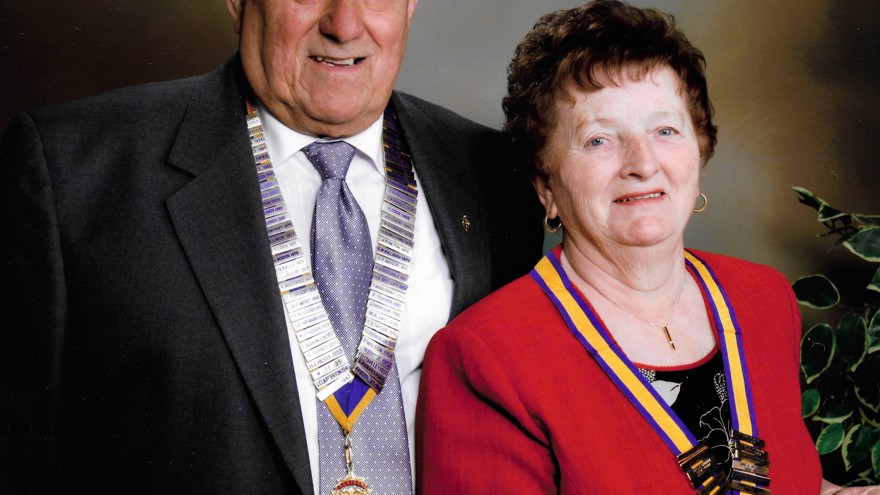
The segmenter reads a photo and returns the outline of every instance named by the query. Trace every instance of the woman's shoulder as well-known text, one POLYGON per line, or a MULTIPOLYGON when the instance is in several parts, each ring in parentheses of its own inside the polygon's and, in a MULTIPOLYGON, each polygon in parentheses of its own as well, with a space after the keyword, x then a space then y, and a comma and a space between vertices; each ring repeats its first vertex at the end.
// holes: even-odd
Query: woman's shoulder
POLYGON ((491 293, 468 308, 449 323, 450 327, 466 326, 478 322, 482 323, 497 322, 498 326, 506 325, 511 321, 515 321, 525 318, 537 311, 547 311, 538 307, 543 307, 541 303, 546 297, 529 273, 512 281, 491 293))
POLYGON ((456 317, 433 338, 436 339, 450 339, 457 342, 473 341, 475 338, 489 345, 504 345, 529 339, 539 329, 546 328, 557 313, 553 305, 530 275, 526 274, 503 286, 477 302, 456 317))
POLYGON ((767 303, 781 304, 787 301, 790 305, 794 299, 791 284, 781 272, 769 266, 725 255, 691 249, 687 250, 704 263, 723 289, 726 295, 733 299, 739 300, 743 299, 756 300, 766 299, 767 303))
POLYGON ((756 277, 763 279, 785 280, 784 275, 773 267, 758 263, 726 255, 693 249, 686 250, 706 264, 717 278, 726 278, 738 280, 756 277))
POLYGON ((522 400, 516 390, 528 383, 542 383, 538 387, 546 386, 545 381, 552 377, 557 384, 567 376, 564 370, 582 364, 584 352, 576 343, 555 306, 531 277, 526 274, 495 291, 466 310, 433 336, 425 354, 423 377, 452 376, 451 380, 467 379, 469 386, 481 394, 495 396, 508 394, 507 399, 514 402, 522 400))

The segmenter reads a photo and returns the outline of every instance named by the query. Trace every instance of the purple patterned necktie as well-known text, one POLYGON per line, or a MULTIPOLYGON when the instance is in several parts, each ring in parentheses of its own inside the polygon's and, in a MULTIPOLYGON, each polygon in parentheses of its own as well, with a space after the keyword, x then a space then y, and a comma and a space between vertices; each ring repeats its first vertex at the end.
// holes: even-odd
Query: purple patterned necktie
MULTIPOLYGON (((350 361, 354 359, 364 322, 373 262, 369 228, 364 215, 345 181, 347 171, 355 152, 353 146, 341 141, 313 143, 303 148, 304 153, 320 173, 323 180, 317 196, 311 235, 311 247, 313 274, 330 321, 350 361)), ((412 493, 408 442, 396 362, 382 390, 359 419, 351 436, 355 472, 363 476, 377 495, 408 495, 412 493)), ((346 473, 342 431, 324 403, 318 400, 320 495, 329 495, 337 480, 346 473)))
POLYGON ((303 148, 305 154, 322 176, 323 181, 317 195, 311 234, 311 248, 313 272, 326 311, 348 357, 352 361, 361 334, 373 263, 369 226, 364 215, 345 180, 346 174, 355 151, 352 146, 342 141, 328 142, 315 142, 303 148))

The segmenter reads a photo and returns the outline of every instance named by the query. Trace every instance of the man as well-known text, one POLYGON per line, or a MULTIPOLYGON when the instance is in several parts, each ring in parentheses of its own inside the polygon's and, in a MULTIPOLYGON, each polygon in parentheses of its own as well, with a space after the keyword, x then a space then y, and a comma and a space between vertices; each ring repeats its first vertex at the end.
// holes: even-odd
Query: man
MULTIPOLYGON (((397 455, 395 472, 365 479, 377 493, 410 493, 412 473, 406 467, 422 353, 433 331, 492 288, 526 271, 539 255, 541 235, 532 191, 515 175, 499 134, 393 89, 417 0, 226 0, 240 40, 240 51, 214 72, 194 78, 132 88, 18 116, 0 144, 0 219, 3 286, 9 289, 0 306, 7 325, 0 360, 0 492, 313 493, 358 486, 357 475, 392 464, 385 456, 397 455), (336 329, 327 346, 343 339, 328 303, 341 279, 319 280, 318 264, 333 266, 338 252, 323 254, 324 220, 312 221, 322 207, 324 183, 334 183, 351 211, 362 210, 369 228, 369 256, 390 243, 398 247, 387 256, 412 259, 410 266, 383 275, 373 267, 372 280, 399 277, 401 284, 372 282, 370 295, 396 284, 401 308, 378 310, 397 315, 401 330, 383 349, 373 341, 345 351, 347 367, 317 378, 312 365, 323 361, 303 346, 297 293, 322 289, 318 304, 307 306, 336 329), (328 427, 327 377, 341 392, 351 385, 350 360, 385 352, 394 360, 369 363, 363 379, 387 380, 347 436, 339 426, 328 427), (413 222, 389 225, 408 215, 382 205, 396 202, 398 166, 410 153, 419 190, 402 199, 417 204, 413 222), (343 186, 317 169, 330 145, 353 154, 343 186), (414 228, 414 248, 392 232, 414 228), (292 283, 313 275, 318 286, 292 283), (279 259, 295 253, 304 264, 279 259), (396 413, 383 402, 402 405, 396 413), (375 378, 376 367, 389 374, 375 378), (346 466, 344 450, 354 457, 346 466)), ((364 334, 385 326, 367 321, 364 334)), ((326 205, 343 204, 338 195, 326 205)))

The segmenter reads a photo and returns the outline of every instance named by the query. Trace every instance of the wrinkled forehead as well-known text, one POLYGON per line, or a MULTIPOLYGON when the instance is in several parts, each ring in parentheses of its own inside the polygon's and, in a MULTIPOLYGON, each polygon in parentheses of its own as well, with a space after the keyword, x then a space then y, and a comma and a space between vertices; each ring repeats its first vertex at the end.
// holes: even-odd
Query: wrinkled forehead
POLYGON ((583 130, 592 126, 609 124, 618 125, 624 122, 648 122, 665 121, 682 128, 693 126, 693 116, 678 74, 665 65, 652 70, 644 71, 635 69, 623 70, 597 76, 586 90, 584 85, 572 80, 560 90, 554 103, 551 134, 558 138, 560 133, 573 136, 581 134, 583 130), (653 96, 646 100, 646 90, 653 96), (632 101, 641 101, 636 106, 632 101))

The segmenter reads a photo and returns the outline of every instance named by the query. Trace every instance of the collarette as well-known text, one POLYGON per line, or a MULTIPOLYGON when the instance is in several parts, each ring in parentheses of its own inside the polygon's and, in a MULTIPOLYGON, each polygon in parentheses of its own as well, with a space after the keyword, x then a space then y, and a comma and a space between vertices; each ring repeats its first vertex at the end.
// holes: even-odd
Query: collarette
MULTIPOLYGON (((272 146, 273 163, 278 166, 304 147, 320 139, 319 137, 298 132, 288 127, 281 122, 258 101, 257 104, 265 134, 272 146)), ((384 176, 384 162, 382 148, 383 114, 378 119, 361 133, 341 139, 355 147, 361 155, 369 159, 376 171, 384 176)))

